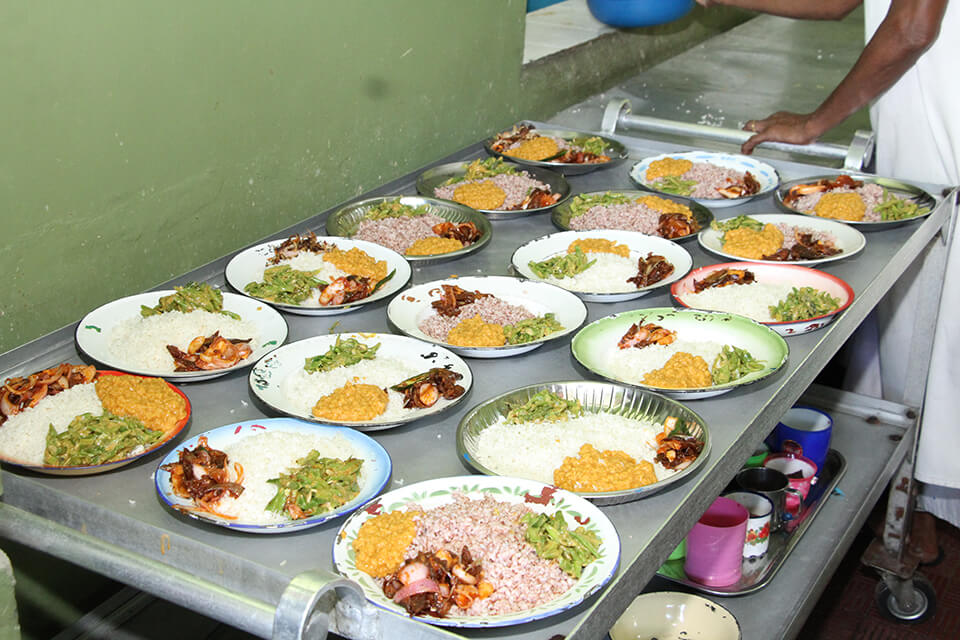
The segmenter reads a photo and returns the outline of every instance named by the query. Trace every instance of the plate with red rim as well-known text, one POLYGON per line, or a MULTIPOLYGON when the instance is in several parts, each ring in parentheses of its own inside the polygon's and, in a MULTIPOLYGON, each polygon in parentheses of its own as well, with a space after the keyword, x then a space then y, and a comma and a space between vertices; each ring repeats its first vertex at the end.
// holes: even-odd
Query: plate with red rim
MULTIPOLYGON (((675 301, 683 307, 735 313, 743 315, 769 327, 782 336, 798 335, 819 329, 828 325, 854 301, 855 294, 851 286, 842 279, 819 270, 792 264, 744 262, 731 262, 706 266, 692 271, 671 286, 671 293, 675 301), (767 319, 771 316, 760 317, 760 308, 753 313, 744 308, 744 302, 732 296, 728 304, 719 304, 708 306, 695 306, 684 301, 683 297, 694 292, 694 283, 721 269, 738 269, 747 270, 754 274, 755 283, 796 287, 810 287, 827 293, 840 300, 837 310, 799 321, 778 321, 767 319)), ((730 284, 718 290, 735 292, 738 287, 751 285, 730 284)), ((753 298, 760 297, 763 306, 762 293, 753 288, 753 298)), ((767 304, 776 304, 780 301, 771 299, 767 304)))
MULTIPOLYGON (((12 459, 0 457, 0 462, 16 466, 27 470, 50 475, 75 476, 94 475, 113 470, 129 464, 160 449, 177 437, 189 422, 192 410, 190 401, 186 394, 169 382, 164 381, 167 386, 184 400, 186 414, 170 431, 166 432, 161 440, 142 452, 117 460, 95 465, 57 466, 38 465, 22 463, 12 459)), ((97 377, 108 376, 128 376, 142 378, 151 378, 151 376, 142 376, 111 370, 97 370, 97 377)), ((3 434, 2 426, 0 427, 0 438, 3 434)))

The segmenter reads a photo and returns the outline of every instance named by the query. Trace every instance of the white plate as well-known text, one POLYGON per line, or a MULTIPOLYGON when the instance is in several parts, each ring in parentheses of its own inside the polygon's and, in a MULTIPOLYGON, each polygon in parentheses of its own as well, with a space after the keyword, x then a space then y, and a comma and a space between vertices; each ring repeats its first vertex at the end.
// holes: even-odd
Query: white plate
MULTIPOLYGON (((223 309, 239 314, 242 319, 255 325, 259 334, 257 344, 250 343, 253 351, 250 357, 227 369, 191 372, 174 372, 172 360, 170 369, 156 370, 129 366, 109 348, 111 332, 120 324, 131 317, 140 317, 141 306, 155 307, 161 297, 173 294, 175 290, 162 290, 130 296, 110 302, 87 314, 80 322, 76 330, 76 340, 80 349, 94 359, 116 369, 140 375, 157 376, 181 382, 199 381, 217 377, 249 366, 282 344, 287 336, 287 324, 279 313, 264 303, 248 297, 229 293, 223 293, 223 309)), ((243 336, 225 336, 240 339, 243 336)))
MULTIPOLYGON (((369 242, 338 237, 318 236, 316 240, 332 244, 345 251, 355 248, 362 250, 377 260, 387 262, 387 273, 395 272, 392 278, 372 295, 366 298, 345 304, 325 306, 318 306, 319 289, 310 299, 298 305, 287 304, 256 298, 283 311, 301 315, 322 316, 342 314, 359 308, 369 303, 388 298, 403 288, 410 278, 411 268, 408 262, 399 254, 383 246, 369 242)), ((225 270, 225 276, 228 283, 241 294, 246 295, 244 288, 249 283, 262 281, 268 258, 274 255, 273 249, 284 241, 274 241, 248 248, 232 257, 225 270)))
MULTIPOLYGON (((835 238, 835 246, 842 251, 835 255, 812 260, 800 260, 784 262, 749 259, 722 251, 721 241, 722 232, 711 227, 701 231, 697 240, 703 248, 717 255, 736 261, 801 265, 820 264, 845 259, 863 250, 866 244, 866 240, 863 234, 851 226, 828 219, 792 214, 751 214, 750 217, 764 224, 788 224, 796 227, 828 232, 835 238)), ((724 219, 717 222, 723 223, 724 219)))
MULTIPOLYGON (((800 321, 781 322, 773 321, 759 321, 764 325, 769 326, 782 336, 798 335, 819 329, 828 325, 851 304, 854 298, 854 292, 850 285, 841 279, 821 271, 791 264, 773 263, 767 264, 747 262, 737 262, 711 265, 697 269, 672 285, 671 294, 678 304, 691 308, 681 297, 694 292, 694 281, 702 280, 710 274, 721 269, 749 269, 755 276, 755 281, 759 283, 786 284, 796 287, 811 287, 826 292, 840 300, 840 306, 833 312, 800 321)), ((713 310, 737 313, 736 304, 732 302, 724 309, 713 310)), ((734 287, 740 285, 728 285, 734 287)))
POLYGON ((582 301, 574 294, 549 284, 504 276, 474 276, 434 281, 412 287, 393 298, 387 308, 388 320, 402 332, 417 339, 444 346, 459 355, 481 358, 499 358, 521 354, 537 348, 549 341, 563 337, 579 328, 586 319, 587 311, 582 301), (494 347, 466 347, 456 346, 434 339, 420 330, 418 322, 434 313, 431 302, 440 298, 442 284, 458 286, 466 290, 492 294, 507 303, 524 307, 536 316, 554 313, 556 319, 564 328, 539 340, 523 344, 494 347))
POLYGON ((533 481, 512 478, 481 476, 463 476, 428 480, 388 492, 363 509, 355 512, 341 527, 335 539, 333 557, 336 568, 341 574, 360 584, 368 600, 378 607, 402 615, 408 615, 404 609, 385 596, 374 578, 356 568, 352 544, 361 525, 367 520, 383 512, 391 512, 415 504, 428 509, 452 503, 454 492, 460 492, 472 499, 480 499, 489 494, 498 501, 514 504, 527 504, 534 512, 552 514, 560 511, 571 528, 583 526, 597 534, 601 541, 599 552, 601 556, 585 567, 579 580, 566 592, 556 599, 532 609, 504 615, 439 618, 424 616, 415 619, 434 625, 470 628, 498 627, 520 624, 552 616, 577 605, 604 586, 613 576, 619 563, 620 541, 614 526, 601 510, 575 494, 533 481), (549 497, 546 505, 528 500, 534 498, 541 499, 549 497))
POLYGON ((692 151, 679 153, 670 153, 646 158, 634 165, 630 171, 630 177, 635 183, 644 188, 659 193, 663 193, 647 182, 645 177, 647 170, 652 162, 668 158, 685 159, 694 162, 708 163, 718 166, 742 172, 749 171, 762 186, 758 193, 738 198, 692 198, 697 202, 715 208, 729 207, 741 204, 774 191, 780 182, 778 172, 770 165, 745 155, 705 151, 692 151))
MULTIPOLYGON (((289 418, 274 418, 233 423, 211 430, 185 441, 162 460, 154 475, 157 492, 167 506, 196 519, 244 533, 271 534, 292 532, 316 526, 334 518, 350 513, 380 493, 386 485, 392 472, 392 461, 384 448, 370 437, 350 429, 312 424, 289 418), (257 524, 221 518, 205 511, 195 510, 193 501, 175 495, 170 480, 170 473, 162 469, 163 465, 179 462, 179 450, 196 447, 200 437, 206 437, 209 447, 221 450, 234 444, 244 438, 268 432, 314 435, 325 438, 341 437, 349 441, 359 458, 363 459, 363 483, 358 494, 354 499, 334 510, 308 518, 272 524, 257 524)), ((288 470, 277 468, 277 475, 288 470)), ((304 451, 303 457, 310 452, 304 451)))
POLYGON ((662 238, 629 231, 566 231, 536 238, 522 245, 515 251, 511 259, 513 267, 520 275, 535 281, 542 281, 529 266, 530 261, 539 262, 559 254, 565 254, 570 243, 579 239, 602 239, 613 240, 630 248, 630 259, 635 262, 640 258, 645 258, 649 252, 665 257, 674 267, 674 271, 666 278, 650 286, 638 288, 624 281, 623 291, 612 293, 604 293, 577 290, 563 284, 568 279, 563 279, 556 285, 573 292, 585 301, 608 303, 618 302, 639 298, 653 290, 670 284, 682 278, 692 267, 692 259, 687 251, 678 244, 662 238))
MULTIPOLYGON (((354 333, 317 336, 285 345, 258 362, 251 372, 249 378, 250 387, 257 397, 276 411, 309 421, 347 426, 362 430, 375 430, 388 428, 442 412, 456 405, 467 395, 472 385, 472 374, 466 363, 459 357, 446 349, 406 337, 389 334, 367 333, 354 333), (388 357, 416 364, 417 371, 412 374, 423 373, 434 367, 451 369, 463 376, 458 384, 464 388, 465 393, 453 400, 440 399, 431 408, 405 409, 406 415, 400 419, 387 419, 381 418, 360 422, 333 422, 316 418, 312 413, 293 403, 284 392, 284 384, 288 377, 303 369, 306 358, 324 354, 336 341, 338 337, 344 340, 352 338, 370 346, 381 343, 375 357, 388 357)), ((389 384, 399 383, 403 379, 398 379, 389 384)))

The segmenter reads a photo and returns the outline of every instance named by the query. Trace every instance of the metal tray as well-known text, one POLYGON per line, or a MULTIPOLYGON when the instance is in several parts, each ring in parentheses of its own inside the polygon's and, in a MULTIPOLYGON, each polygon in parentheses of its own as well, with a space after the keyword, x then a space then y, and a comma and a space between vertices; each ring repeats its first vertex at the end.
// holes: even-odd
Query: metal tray
MULTIPOLYGON (((561 138, 568 141, 576 143, 590 137, 599 137, 604 141, 606 154, 611 158, 609 162, 603 163, 568 163, 552 161, 546 161, 526 160, 494 151, 492 147, 495 138, 491 138, 484 141, 484 148, 491 155, 498 156, 510 162, 527 166, 545 168, 566 175, 580 175, 601 169, 611 168, 620 164, 628 158, 628 152, 625 146, 618 141, 595 133, 569 130, 547 129, 533 128, 536 133, 544 136, 561 138)), ((525 125, 534 126, 532 122, 522 121, 516 126, 525 125)))
POLYGON ((717 596, 738 596, 751 593, 765 587, 773 578, 833 491, 846 470, 846 460, 837 450, 829 449, 823 471, 804 502, 804 512, 800 518, 788 521, 781 530, 771 533, 767 553, 759 558, 743 559, 741 579, 736 583, 723 587, 712 587, 695 582, 687 578, 683 568, 685 559, 667 560, 656 573, 660 576, 699 591, 717 596))

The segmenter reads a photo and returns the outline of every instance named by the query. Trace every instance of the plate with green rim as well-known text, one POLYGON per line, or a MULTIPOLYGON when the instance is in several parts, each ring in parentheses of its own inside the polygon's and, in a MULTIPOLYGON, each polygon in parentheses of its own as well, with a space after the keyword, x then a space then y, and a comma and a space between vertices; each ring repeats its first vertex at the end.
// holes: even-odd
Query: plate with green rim
POLYGON ((469 207, 450 201, 420 196, 390 196, 365 199, 351 203, 330 214, 325 222, 327 235, 354 238, 359 224, 365 220, 370 210, 375 206, 382 203, 392 201, 415 208, 426 207, 426 212, 455 224, 472 222, 482 234, 478 240, 457 250, 446 253, 423 255, 407 255, 397 248, 389 247, 402 255, 407 260, 418 265, 432 264, 460 258, 478 251, 490 242, 492 235, 492 228, 488 219, 481 213, 469 207))
POLYGON ((719 312, 680 310, 672 308, 650 308, 630 311, 601 318, 581 329, 571 342, 572 353, 578 362, 593 373, 606 379, 661 393, 677 399, 700 399, 719 395, 764 379, 778 371, 787 362, 789 349, 784 339, 770 328, 742 316, 719 312), (745 350, 763 366, 732 381, 700 387, 668 388, 644 384, 641 379, 647 373, 662 366, 674 353, 691 349, 706 360, 712 372, 715 356, 725 344, 745 350), (651 345, 638 350, 644 354, 636 357, 632 348, 620 349, 617 344, 633 324, 641 325, 652 323, 676 333, 676 342, 664 348, 659 345, 651 345))
MULTIPOLYGON (((540 129, 528 122, 520 122, 516 126, 530 126, 532 133, 545 137, 558 138, 578 149, 590 138, 598 138, 603 142, 605 155, 610 159, 605 162, 584 163, 562 162, 555 160, 531 160, 519 158, 501 151, 494 150, 497 136, 484 141, 484 147, 489 154, 500 157, 512 162, 533 167, 543 167, 567 175, 579 175, 601 169, 606 169, 619 165, 628 158, 628 152, 625 146, 616 140, 594 133, 571 130, 549 129, 540 129)), ((503 133, 509 135, 509 131, 503 133)))
MULTIPOLYGON (((500 503, 525 506, 534 512, 552 515, 559 512, 571 529, 582 527, 598 536, 600 543, 598 549, 599 556, 584 567, 580 577, 560 596, 532 608, 499 615, 434 617, 426 616, 412 616, 416 620, 434 625, 467 628, 499 627, 516 625, 553 616, 578 605, 609 582, 619 565, 620 543, 617 532, 610 520, 599 508, 577 495, 542 483, 514 478, 483 476, 460 476, 426 480, 385 493, 351 515, 338 530, 333 547, 333 563, 339 573, 359 584, 368 600, 376 606, 399 615, 408 615, 405 609, 385 596, 377 579, 357 568, 356 555, 353 545, 362 524, 380 515, 413 508, 428 510, 453 503, 459 494, 472 502, 488 496, 500 503)), ((494 562, 477 556, 484 565, 494 562)), ((459 554, 460 549, 450 550, 459 554)), ((521 546, 528 543, 519 540, 521 546)))
MULTIPOLYGON (((461 461, 483 474, 494 476, 507 475, 498 471, 497 463, 481 462, 480 438, 483 431, 506 416, 510 409, 529 400, 533 395, 546 389, 565 399, 577 399, 587 414, 610 414, 655 424, 656 433, 661 433, 664 421, 669 418, 678 419, 669 435, 692 436, 702 441, 704 446, 697 458, 684 468, 675 472, 663 471, 663 477, 656 482, 648 485, 621 490, 597 492, 574 492, 596 504, 607 505, 628 502, 651 496, 695 473, 708 457, 711 445, 709 434, 704 420, 687 406, 659 394, 629 386, 604 382, 579 380, 573 381, 539 383, 512 390, 487 400, 469 410, 460 422, 457 431, 457 450, 461 461)), ((530 448, 530 442, 515 442, 516 450, 522 455, 530 448)), ((532 476, 542 472, 534 459, 527 470, 532 476)), ((517 467, 510 466, 510 475, 528 476, 517 467)), ((580 445, 568 453, 575 458, 580 445)), ((568 452, 557 452, 562 456, 568 452)))
MULTIPOLYGON (((665 238, 677 242, 684 241, 696 237, 698 232, 709 227, 714 215, 708 208, 687 198, 665 194, 655 194, 649 191, 631 190, 609 190, 579 194, 556 207, 551 214, 551 220, 556 227, 564 231, 574 230, 570 223, 572 219, 581 215, 587 211, 578 211, 581 196, 623 195, 631 199, 653 196, 672 201, 689 209, 699 228, 688 234, 676 237, 665 238)), ((624 224, 619 226, 603 227, 596 227, 578 230, 591 231, 605 229, 620 229, 626 231, 644 231, 638 228, 632 228, 624 224)), ((651 234, 662 237, 659 233, 651 234)))

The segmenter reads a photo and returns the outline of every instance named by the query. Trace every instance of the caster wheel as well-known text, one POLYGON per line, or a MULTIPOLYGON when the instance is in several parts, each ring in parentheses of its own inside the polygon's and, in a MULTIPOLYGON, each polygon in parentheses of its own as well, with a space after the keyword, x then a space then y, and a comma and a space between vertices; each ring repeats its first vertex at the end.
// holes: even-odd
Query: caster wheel
POLYGON ((878 584, 875 593, 877 605, 884 617, 905 624, 918 624, 932 617, 936 609, 936 594, 928 580, 919 574, 915 574, 913 582, 915 595, 913 609, 907 609, 903 608, 883 580, 878 584))

